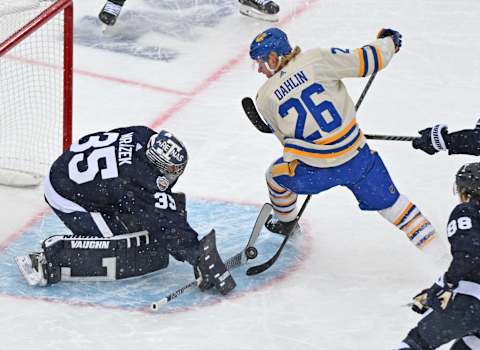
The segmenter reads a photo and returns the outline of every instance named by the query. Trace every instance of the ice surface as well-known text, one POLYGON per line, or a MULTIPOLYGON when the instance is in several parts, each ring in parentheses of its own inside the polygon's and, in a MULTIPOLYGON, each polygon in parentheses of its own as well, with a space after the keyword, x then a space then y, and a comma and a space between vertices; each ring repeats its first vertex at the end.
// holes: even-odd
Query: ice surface
MULTIPOLYGON (((424 257, 413 248, 405 237, 377 214, 360 212, 354 198, 346 189, 337 188, 314 197, 305 212, 309 241, 296 268, 285 265, 284 277, 243 294, 205 307, 200 306, 178 312, 152 314, 137 310, 47 301, 32 296, 32 292, 19 285, 17 290, 0 294, 0 349, 209 349, 299 349, 303 350, 392 349, 418 320, 417 315, 402 307, 416 292, 430 284, 442 271, 429 265, 424 257)), ((238 15, 236 0, 128 1, 116 26, 102 35, 93 21, 104 3, 98 0, 78 0, 75 5, 76 29, 74 92, 74 135, 131 124, 144 124, 170 130, 179 136, 189 149, 191 161, 176 188, 188 194, 192 201, 226 202, 248 208, 268 200, 263 175, 270 162, 280 156, 280 147, 274 137, 257 133, 242 113, 240 101, 243 96, 254 96, 264 77, 255 73, 247 56, 247 48, 254 35, 272 25, 238 15)), ((367 44, 381 27, 397 28, 403 34, 404 44, 387 69, 378 75, 358 114, 359 123, 365 133, 413 135, 420 129, 438 122, 448 123, 450 130, 473 127, 480 111, 478 93, 480 86, 480 34, 477 27, 480 2, 473 0, 451 1, 413 0, 395 1, 278 0, 281 7, 281 27, 289 33, 291 43, 299 45, 304 49, 316 47, 357 47, 367 44)), ((398 188, 417 204, 443 235, 448 215, 455 202, 451 189, 455 172, 465 161, 475 161, 474 157, 441 154, 431 157, 412 149, 408 143, 372 141, 369 145, 380 152, 398 188)), ((41 191, 0 188, 1 217, 0 254, 2 258, 21 241, 33 226, 41 230, 45 208, 41 191)), ((345 81, 354 100, 358 97, 367 80, 353 79, 345 81)), ((1 260, 2 282, 12 274, 12 261, 1 260)), ((220 227, 230 220, 230 212, 220 213, 213 221, 220 227)), ((173 289, 186 282, 182 279, 173 289)))

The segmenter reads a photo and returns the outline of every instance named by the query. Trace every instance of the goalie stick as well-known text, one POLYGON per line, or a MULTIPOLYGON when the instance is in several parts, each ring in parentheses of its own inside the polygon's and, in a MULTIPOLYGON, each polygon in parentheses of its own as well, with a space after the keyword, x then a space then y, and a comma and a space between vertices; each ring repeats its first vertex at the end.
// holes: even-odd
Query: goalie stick
MULTIPOLYGON (((257 251, 254 246, 265 223, 272 211, 272 207, 270 203, 265 203, 259 213, 247 244, 243 250, 225 261, 225 264, 228 270, 236 268, 246 263, 250 259, 254 259, 257 255, 257 251)), ((201 280, 200 278, 189 283, 164 297, 152 303, 151 308, 152 311, 158 311, 161 306, 168 303, 182 294, 191 288, 197 286, 201 280)))

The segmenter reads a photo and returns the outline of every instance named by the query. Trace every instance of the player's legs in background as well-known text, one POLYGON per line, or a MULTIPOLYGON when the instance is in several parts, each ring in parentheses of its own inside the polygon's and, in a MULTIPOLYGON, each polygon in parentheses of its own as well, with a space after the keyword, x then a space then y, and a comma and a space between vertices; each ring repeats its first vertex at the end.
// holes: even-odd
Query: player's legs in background
POLYGON ((434 228, 430 222, 421 212, 414 203, 410 202, 407 197, 399 193, 392 180, 380 156, 375 151, 370 151, 370 168, 362 176, 359 180, 354 183, 347 185, 356 197, 362 210, 371 210, 378 211, 383 217, 396 226, 405 233, 408 239, 416 246, 436 260, 441 259, 448 259, 448 251, 446 247, 438 237, 434 228))
POLYGON ((100 13, 99 14, 99 19, 105 24, 109 26, 113 26, 116 22, 117 19, 126 0, 107 0, 100 13))

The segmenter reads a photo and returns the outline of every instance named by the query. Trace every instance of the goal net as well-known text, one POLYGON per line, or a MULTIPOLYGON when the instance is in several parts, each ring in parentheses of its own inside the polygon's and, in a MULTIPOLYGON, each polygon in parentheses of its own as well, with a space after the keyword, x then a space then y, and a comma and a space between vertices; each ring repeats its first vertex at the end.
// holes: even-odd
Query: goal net
POLYGON ((41 183, 51 164, 71 142, 72 76, 72 51, 73 9, 72 0, 0 0, 0 184, 14 186, 34 186, 41 183))

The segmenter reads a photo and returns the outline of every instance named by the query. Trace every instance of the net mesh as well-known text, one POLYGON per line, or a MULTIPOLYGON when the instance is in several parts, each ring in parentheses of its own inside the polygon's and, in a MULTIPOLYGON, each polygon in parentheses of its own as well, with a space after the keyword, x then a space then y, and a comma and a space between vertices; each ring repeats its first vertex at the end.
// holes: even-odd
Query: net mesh
MULTIPOLYGON (((23 40, 19 41, 11 50, 0 56, 0 183, 15 185, 16 181, 22 181, 30 173, 33 181, 24 185, 36 185, 46 173, 51 163, 62 151, 64 83, 63 79, 64 23, 63 11, 60 11, 23 40)), ((2 0, 0 7, 0 45, 22 28, 52 5, 56 1, 34 0, 2 0)))

